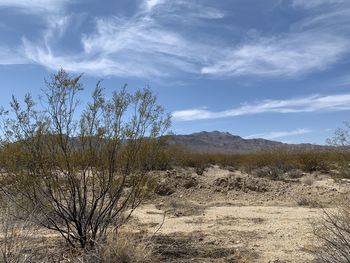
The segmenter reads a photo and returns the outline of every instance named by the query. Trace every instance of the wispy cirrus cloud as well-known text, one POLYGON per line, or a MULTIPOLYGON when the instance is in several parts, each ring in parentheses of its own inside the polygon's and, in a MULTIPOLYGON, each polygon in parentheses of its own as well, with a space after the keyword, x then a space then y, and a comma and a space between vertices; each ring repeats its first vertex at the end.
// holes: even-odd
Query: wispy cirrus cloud
MULTIPOLYGON (((339 0, 306 1, 311 7, 319 3, 339 3, 329 12, 319 11, 292 25, 289 31, 271 36, 262 35, 251 40, 229 41, 221 36, 201 34, 200 39, 196 37, 196 26, 203 26, 206 20, 221 19, 227 15, 223 10, 197 2, 179 0, 175 1, 163 0, 142 0, 132 17, 95 17, 93 30, 85 32, 80 39, 81 51, 73 53, 56 49, 61 35, 65 33, 67 28, 55 22, 50 22, 50 16, 47 17, 47 28, 40 39, 23 38, 23 44, 18 51, 32 62, 54 70, 59 66, 75 72, 85 72, 93 75, 104 76, 108 75, 117 76, 149 78, 157 77, 161 78, 178 76, 180 74, 190 74, 207 77, 226 78, 245 76, 292 77, 328 69, 349 55, 350 35, 349 19, 350 8, 339 0), (183 30, 178 25, 183 22, 190 24, 195 28, 183 30), (58 28, 63 28, 57 36, 58 28)), ((31 10, 40 10, 52 14, 57 10, 63 10, 68 3, 68 0, 22 0, 0 0, 0 7, 8 6, 31 10)), ((54 20, 61 21, 66 15, 55 13, 54 20)), ((301 2, 294 0, 293 6, 302 6, 301 2)))
POLYGON ((312 132, 312 130, 303 128, 302 129, 298 129, 289 131, 275 131, 264 133, 260 133, 254 134, 247 136, 243 137, 246 139, 256 138, 273 139, 281 138, 299 135, 307 134, 312 132))
POLYGON ((336 36, 321 32, 308 32, 304 33, 291 33, 277 37, 271 38, 261 38, 252 43, 239 46, 231 50, 224 59, 213 64, 202 68, 201 73, 216 76, 227 76, 257 75, 274 76, 293 76, 325 69, 337 62, 345 53, 348 53, 348 46, 350 42, 348 38, 341 36, 336 36))
MULTIPOLYGON (((24 38, 23 45, 24 52, 31 61, 51 69, 56 69, 58 65, 74 72, 84 72, 94 75, 108 75, 130 77, 139 77, 148 78, 169 76, 178 72, 183 72, 195 74, 200 72, 200 67, 205 61, 221 55, 216 48, 206 44, 194 42, 175 30, 162 26, 157 20, 157 15, 149 13, 158 6, 163 6, 165 11, 167 5, 175 5, 162 0, 143 1, 143 10, 136 14, 130 19, 117 17, 95 18, 95 31, 84 34, 81 39, 83 51, 76 55, 58 55, 52 47, 52 43, 58 42, 50 37, 50 41, 40 42, 34 42, 24 38)), ((49 35, 54 37, 61 26, 52 22, 44 33, 44 40, 49 35)), ((176 5, 185 4, 179 1, 176 5)), ((192 3, 187 8, 193 8, 192 3)))
POLYGON ((350 92, 345 94, 329 95, 325 96, 319 95, 314 95, 301 98, 282 100, 266 100, 255 103, 246 103, 236 108, 216 112, 203 108, 176 111, 172 113, 173 119, 177 121, 186 121, 206 119, 214 119, 232 117, 247 115, 267 113, 291 113, 314 112, 325 112, 350 110, 350 92))
POLYGON ((16 8, 17 11, 21 11, 31 13, 44 13, 48 12, 53 13, 57 13, 61 11, 67 3, 71 2, 73 1, 65 0, 0 0, 0 9, 1 7, 12 8, 16 8))
MULTIPOLYGON (((24 36, 22 36, 23 41, 17 45, 13 45, 11 48, 3 44, 0 47, 0 65, 21 64, 27 64, 36 63, 36 59, 32 59, 35 57, 33 53, 27 53, 29 42, 32 50, 37 49, 38 53, 43 54, 45 50, 52 54, 50 46, 53 40, 55 42, 66 32, 66 28, 68 17, 63 15, 62 13, 68 5, 74 1, 64 0, 0 0, 0 10, 5 8, 14 11, 33 15, 40 18, 41 23, 45 23, 47 29, 43 32, 41 37, 36 46, 32 43, 24 36)), ((11 27, 7 25, 5 29, 10 32, 11 27)))
POLYGON ((315 12, 312 12, 303 19, 291 25, 290 30, 281 34, 277 34, 271 37, 260 37, 248 42, 234 46, 229 50, 224 58, 202 68, 201 72, 210 76, 229 77, 235 77, 245 75, 254 75, 274 77, 282 76, 291 77, 324 70, 330 68, 350 53, 347 47, 350 43, 350 2, 342 0, 294 0, 291 4, 295 7, 301 7, 307 9, 319 6, 327 6, 315 12))

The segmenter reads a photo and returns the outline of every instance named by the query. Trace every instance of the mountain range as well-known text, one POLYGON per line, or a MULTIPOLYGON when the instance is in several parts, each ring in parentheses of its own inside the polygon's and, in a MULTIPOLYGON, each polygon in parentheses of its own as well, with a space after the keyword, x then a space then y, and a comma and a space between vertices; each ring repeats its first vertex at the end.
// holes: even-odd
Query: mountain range
POLYGON ((223 153, 227 154, 240 153, 249 153, 256 152, 277 150, 281 149, 286 150, 325 150, 332 147, 312 144, 290 144, 269 140, 259 138, 255 139, 245 139, 239 136, 231 134, 227 132, 214 131, 210 132, 203 131, 187 135, 173 135, 169 136, 169 143, 179 145, 184 147, 188 150, 195 152, 208 153, 223 153))

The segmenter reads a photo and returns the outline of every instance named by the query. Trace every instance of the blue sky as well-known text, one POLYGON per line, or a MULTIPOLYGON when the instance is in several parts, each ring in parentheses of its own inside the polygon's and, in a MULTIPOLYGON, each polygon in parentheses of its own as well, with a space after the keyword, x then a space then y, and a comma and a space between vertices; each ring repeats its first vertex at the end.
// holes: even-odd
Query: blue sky
POLYGON ((305 142, 323 143, 343 121, 349 120, 350 96, 350 0, 342 0, 133 0, 106 1, 88 0, 0 0, 0 105, 6 105, 13 94, 21 98, 27 91, 37 95, 44 84, 44 79, 61 67, 72 73, 84 73, 84 98, 88 98, 97 80, 103 79, 103 84, 108 94, 128 83, 131 90, 149 85, 158 96, 160 102, 173 116, 173 132, 183 134, 206 130, 222 130, 248 138, 259 137, 293 143, 305 142))

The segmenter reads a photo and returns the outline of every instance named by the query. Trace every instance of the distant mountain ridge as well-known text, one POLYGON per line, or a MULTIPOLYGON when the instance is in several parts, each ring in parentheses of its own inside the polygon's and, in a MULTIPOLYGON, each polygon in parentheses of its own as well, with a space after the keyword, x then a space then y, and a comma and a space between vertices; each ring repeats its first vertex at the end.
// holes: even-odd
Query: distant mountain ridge
POLYGON ((289 150, 324 150, 329 149, 332 147, 312 144, 289 144, 260 138, 254 139, 245 139, 239 136, 231 134, 227 132, 214 131, 210 132, 203 131, 187 135, 170 135, 169 140, 170 144, 175 144, 183 146, 187 149, 194 152, 209 153, 247 153, 276 150, 280 149, 289 150))

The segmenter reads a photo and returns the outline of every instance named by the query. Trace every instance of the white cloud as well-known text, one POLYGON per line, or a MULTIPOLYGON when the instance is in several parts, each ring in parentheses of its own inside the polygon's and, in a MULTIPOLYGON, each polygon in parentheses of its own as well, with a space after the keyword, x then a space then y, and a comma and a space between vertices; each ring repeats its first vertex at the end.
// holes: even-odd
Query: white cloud
POLYGON ((68 0, 0 0, 0 8, 3 7, 7 7, 16 8, 17 10, 32 13, 46 13, 44 12, 56 13, 60 11, 67 3, 72 2, 68 0))
POLYGON ((165 0, 145 0, 143 4, 146 11, 147 12, 149 12, 153 10, 156 6, 161 4, 165 2, 165 0))
POLYGON ((312 132, 310 129, 296 129, 298 130, 286 131, 274 131, 266 133, 260 133, 247 136, 243 137, 246 139, 256 138, 273 139, 287 137, 298 135, 306 134, 312 132))
POLYGON ((197 109, 182 110, 173 112, 172 117, 177 121, 186 121, 206 119, 213 119, 231 117, 246 115, 266 113, 293 113, 310 112, 333 111, 339 111, 350 110, 350 92, 345 94, 331 95, 326 96, 316 95, 300 98, 284 100, 266 100, 256 103, 248 104, 248 103, 236 108, 216 112, 201 108, 197 109))

